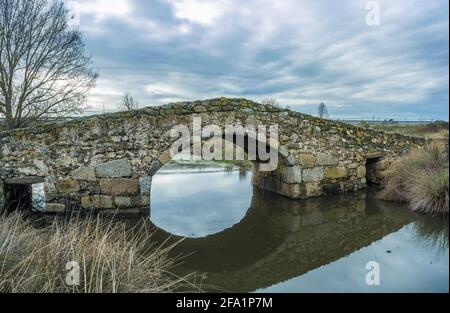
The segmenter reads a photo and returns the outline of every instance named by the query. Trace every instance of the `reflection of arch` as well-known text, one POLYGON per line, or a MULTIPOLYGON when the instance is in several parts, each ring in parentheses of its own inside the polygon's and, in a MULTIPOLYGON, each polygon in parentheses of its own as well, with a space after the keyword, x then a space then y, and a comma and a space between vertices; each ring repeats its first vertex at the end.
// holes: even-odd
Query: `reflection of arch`
MULTIPOLYGON (((175 250, 191 251, 196 252, 185 261, 198 263, 207 262, 203 265, 209 270, 221 270, 234 271, 244 266, 249 266, 255 262, 255 259, 260 259, 282 243, 283 238, 287 235, 287 232, 281 228, 274 229, 268 228, 264 221, 268 217, 260 214, 257 209, 250 208, 243 219, 238 223, 227 229, 219 233, 200 238, 184 238, 182 243, 175 250), (197 258, 203 254, 208 254, 208 259, 197 258)), ((158 228, 155 236, 157 239, 164 240, 170 236, 170 242, 178 242, 182 237, 173 235, 163 230, 158 228)))
POLYGON ((219 232, 241 221, 244 217, 251 203, 252 191, 250 171, 248 166, 241 168, 226 163, 222 164, 217 164, 213 162, 206 162, 196 163, 189 162, 173 162, 162 170, 155 176, 152 185, 151 221, 157 226, 179 236, 200 237, 219 232))
MULTIPOLYGON (((200 273, 207 272, 208 279, 204 283, 208 285, 219 286, 231 291, 247 292, 270 286, 300 275, 341 258, 372 243, 399 229, 411 221, 411 216, 407 211, 396 208, 392 209, 378 206, 379 202, 365 199, 364 195, 357 197, 339 196, 318 200, 294 201, 255 189, 251 207, 246 216, 240 223, 220 233, 202 238, 186 239, 175 248, 174 252, 177 256, 182 252, 186 254, 193 253, 183 260, 183 264, 178 270, 181 274, 196 271, 200 273)), ((165 239, 169 234, 159 229, 155 234, 156 238, 165 239)), ((181 238, 172 236, 171 241, 176 241, 181 238)))

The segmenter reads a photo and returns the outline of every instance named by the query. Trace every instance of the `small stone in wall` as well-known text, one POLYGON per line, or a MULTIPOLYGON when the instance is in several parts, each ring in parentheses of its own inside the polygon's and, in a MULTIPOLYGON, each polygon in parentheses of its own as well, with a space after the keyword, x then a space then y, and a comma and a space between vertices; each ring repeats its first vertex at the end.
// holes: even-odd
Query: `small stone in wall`
POLYGON ((96 181, 96 176, 95 169, 92 167, 81 167, 77 169, 73 171, 72 171, 71 175, 73 179, 84 181, 96 181))
POLYGON ((330 167, 325 170, 325 178, 330 179, 345 178, 347 175, 347 169, 344 167, 330 167))
POLYGON ((132 177, 132 170, 131 163, 126 159, 121 159, 107 162, 99 165, 95 168, 96 176, 102 178, 111 178, 132 177))
POLYGON ((306 182, 319 182, 323 180, 324 178, 324 169, 321 167, 315 167, 317 168, 309 169, 304 169, 303 172, 303 181, 306 182))
POLYGON ((318 182, 313 182, 309 183, 305 183, 306 195, 307 197, 311 197, 320 196, 322 191, 318 182))
POLYGON ((162 153, 158 159, 161 164, 163 165, 167 163, 171 160, 172 157, 170 151, 164 151, 166 152, 162 153))
POLYGON ((142 177, 139 179, 141 194, 142 196, 146 196, 149 197, 151 193, 152 179, 152 177, 142 177))
POLYGON ((207 112, 207 108, 203 106, 195 106, 194 108, 194 112, 198 113, 202 113, 207 112))
POLYGON ((302 168, 311 168, 315 167, 316 162, 316 158, 314 155, 310 154, 300 154, 299 157, 299 162, 302 168))
POLYGON ((33 163, 36 168, 40 171, 43 176, 48 175, 48 170, 49 170, 46 164, 41 160, 34 160, 33 163))
POLYGON ((333 155, 322 153, 318 153, 317 155, 317 159, 316 164, 319 166, 326 166, 337 165, 339 161, 338 158, 334 157, 333 155))
POLYGON ((117 197, 114 199, 115 205, 119 208, 128 208, 132 207, 132 199, 129 197, 117 197))
POLYGON ((36 169, 35 168, 21 167, 20 167, 17 169, 18 173, 19 173, 25 176, 36 176, 38 173, 36 169))
POLYGON ((281 157, 285 158, 289 157, 290 153, 289 149, 288 149, 284 146, 280 145, 282 146, 279 146, 278 151, 281 157))
POLYGON ((357 169, 357 177, 360 178, 365 178, 367 173, 367 171, 365 166, 359 166, 357 169))
POLYGON ((86 196, 81 198, 81 204, 82 208, 87 209, 110 209, 114 208, 113 198, 109 196, 97 195, 93 195, 95 196, 86 196))
POLYGON ((64 193, 72 193, 77 192, 80 190, 80 186, 78 181, 68 178, 64 178, 66 179, 58 179, 56 183, 56 187, 59 192, 64 193))
POLYGON ((140 187, 139 180, 135 179, 101 179, 100 184, 102 194, 106 195, 119 196, 129 196, 138 195, 140 192, 140 187))
POLYGON ((157 172, 162 166, 162 165, 158 159, 157 161, 153 162, 148 170, 147 175, 150 176, 154 176, 157 172))
POLYGON ((288 157, 283 160, 283 163, 288 166, 293 166, 297 164, 297 160, 295 156, 292 154, 291 153, 288 157))
POLYGON ((289 167, 284 166, 280 167, 281 176, 284 182, 288 184, 298 184, 302 182, 302 177, 301 168, 298 166, 293 166, 289 167))

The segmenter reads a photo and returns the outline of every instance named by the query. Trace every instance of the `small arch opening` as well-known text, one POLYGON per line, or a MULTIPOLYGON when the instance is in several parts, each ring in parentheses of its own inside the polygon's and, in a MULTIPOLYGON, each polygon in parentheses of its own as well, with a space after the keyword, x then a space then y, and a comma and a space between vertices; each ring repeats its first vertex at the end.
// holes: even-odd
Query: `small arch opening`
POLYGON ((383 158, 383 156, 376 154, 378 155, 368 156, 366 160, 366 180, 368 185, 380 186, 382 182, 380 178, 378 166, 378 164, 383 158))
POLYGON ((5 211, 8 212, 20 211, 25 212, 41 212, 45 211, 44 177, 25 177, 23 178, 15 178, 6 180, 4 188, 5 190, 5 202, 6 204, 5 211))

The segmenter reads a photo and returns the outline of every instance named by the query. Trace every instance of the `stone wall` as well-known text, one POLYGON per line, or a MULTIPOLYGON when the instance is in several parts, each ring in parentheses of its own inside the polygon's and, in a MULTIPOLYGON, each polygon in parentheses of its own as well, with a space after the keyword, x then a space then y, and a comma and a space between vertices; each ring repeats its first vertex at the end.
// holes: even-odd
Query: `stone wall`
MULTIPOLYGON (((260 172, 256 162, 253 178, 253 185, 294 199, 305 198, 361 189, 365 188, 367 180, 366 166, 367 158, 376 153, 383 159, 394 159, 412 148, 425 145, 424 139, 383 132, 318 118, 288 110, 260 104, 244 99, 222 98, 202 101, 176 103, 158 107, 151 107, 134 111, 94 116, 56 124, 44 124, 28 129, 19 129, 9 133, 0 133, 0 181, 6 185, 13 179, 25 177, 41 177, 44 181, 48 212, 62 212, 78 210, 110 212, 118 210, 125 213, 136 213, 148 210, 149 206, 152 176, 171 159, 169 150, 175 139, 170 137, 170 131, 174 126, 182 124, 192 128, 192 117, 201 117, 203 126, 214 124, 223 128, 227 125, 259 126, 277 124, 279 128, 279 166, 275 172, 260 172)), ((0 190, 0 204, 3 195, 0 190)))

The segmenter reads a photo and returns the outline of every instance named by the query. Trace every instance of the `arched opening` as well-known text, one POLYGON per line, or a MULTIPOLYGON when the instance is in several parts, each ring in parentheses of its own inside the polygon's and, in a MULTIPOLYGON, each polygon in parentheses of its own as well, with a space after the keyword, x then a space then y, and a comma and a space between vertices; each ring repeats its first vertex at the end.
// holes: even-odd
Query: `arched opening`
POLYGON ((30 211, 38 212, 42 211, 45 206, 44 191, 44 178, 40 177, 25 177, 21 178, 15 178, 6 180, 3 187, 6 207, 4 209, 6 212, 21 211, 25 212, 30 211))
MULTIPOLYGON (((153 224, 166 231, 179 236, 195 238, 203 237, 220 232, 240 222, 245 216, 251 205, 253 191, 252 180, 252 162, 247 160, 236 161, 214 160, 206 160, 192 153, 180 153, 176 155, 168 162, 162 166, 152 178, 150 214, 150 218, 153 224)), ((234 153, 245 153, 244 149, 234 144, 233 146, 234 153)), ((223 155, 227 152, 224 146, 223 155)))
POLYGON ((200 237, 219 232, 239 222, 245 215, 251 203, 252 193, 254 186, 282 195, 295 197, 300 193, 301 174, 294 157, 289 155, 289 150, 279 145, 277 139, 272 141, 272 128, 269 135, 265 133, 263 137, 251 132, 222 132, 220 136, 202 133, 202 139, 199 144, 201 149, 196 149, 195 143, 188 140, 188 144, 181 144, 175 152, 171 150, 165 151, 159 159, 163 166, 152 177, 150 212, 152 222, 159 227, 178 235, 193 237, 200 237), (296 170, 300 175, 296 175, 296 170))
POLYGON ((383 180, 384 174, 383 174, 385 169, 384 166, 383 159, 385 155, 382 153, 371 153, 366 156, 366 176, 367 184, 370 185, 380 186, 381 185, 383 180))

